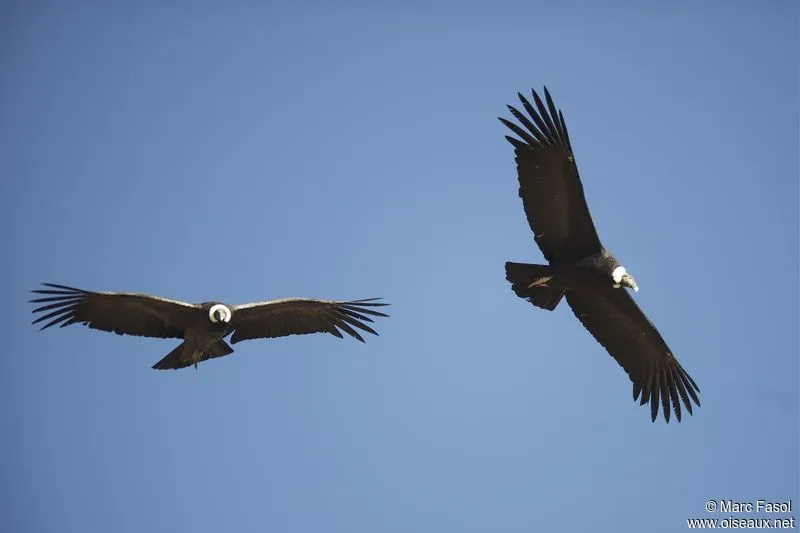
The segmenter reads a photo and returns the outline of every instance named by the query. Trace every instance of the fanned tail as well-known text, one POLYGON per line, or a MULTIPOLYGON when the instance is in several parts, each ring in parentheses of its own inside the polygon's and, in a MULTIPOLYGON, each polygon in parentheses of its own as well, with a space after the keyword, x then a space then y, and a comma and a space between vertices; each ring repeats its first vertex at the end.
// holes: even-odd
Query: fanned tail
POLYGON ((193 346, 184 342, 179 345, 152 367, 154 369, 178 369, 197 364, 208 359, 233 354, 233 350, 224 340, 220 339, 210 346, 208 352, 204 352, 193 346))
POLYGON ((552 268, 548 266, 522 263, 507 262, 505 266, 506 278, 512 285, 512 289, 516 295, 527 300, 535 306, 551 311, 555 309, 564 295, 564 290, 547 286, 547 282, 553 277, 554 273, 552 268))

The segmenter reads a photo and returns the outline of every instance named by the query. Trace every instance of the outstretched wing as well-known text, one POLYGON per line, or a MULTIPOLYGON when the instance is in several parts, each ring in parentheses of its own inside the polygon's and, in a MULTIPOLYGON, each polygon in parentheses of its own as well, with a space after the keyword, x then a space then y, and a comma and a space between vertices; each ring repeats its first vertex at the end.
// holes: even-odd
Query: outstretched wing
POLYGON ((633 399, 638 400, 641 393, 640 406, 650 402, 652 422, 656 420, 660 398, 663 409, 663 415, 668 424, 670 417, 670 401, 674 410, 677 420, 681 421, 681 399, 688 413, 692 414, 692 400, 699 406, 699 389, 694 381, 678 362, 662 337, 655 327, 636 304, 627 290, 608 287, 595 292, 567 291, 566 298, 576 317, 627 373, 633 384, 633 399))
POLYGON ((498 119, 522 139, 509 136, 505 137, 515 148, 519 184, 519 192, 528 221, 544 257, 551 263, 573 262, 600 251, 602 246, 597 234, 588 208, 562 113, 556 109, 549 93, 545 87, 546 108, 535 91, 532 93, 538 112, 521 93, 517 93, 530 118, 512 106, 507 107, 525 129, 506 119, 498 119))
POLYGON ((31 300, 30 303, 45 304, 32 311, 40 315, 32 324, 48 321, 41 329, 45 329, 55 325, 62 327, 77 323, 81 323, 91 328, 121 334, 161 338, 184 338, 184 332, 200 310, 199 306, 178 301, 143 294, 133 293, 93 292, 56 284, 42 283, 50 289, 35 290, 31 292, 47 296, 31 300))
POLYGON ((246 304, 234 307, 231 328, 234 332, 230 343, 251 339, 279 337, 298 334, 329 333, 342 338, 341 330, 362 342, 365 341, 356 329, 376 335, 378 333, 366 324, 374 322, 371 317, 387 317, 389 316, 372 308, 385 306, 389 304, 376 302, 381 298, 376 298, 351 301, 334 301, 292 298, 246 304))

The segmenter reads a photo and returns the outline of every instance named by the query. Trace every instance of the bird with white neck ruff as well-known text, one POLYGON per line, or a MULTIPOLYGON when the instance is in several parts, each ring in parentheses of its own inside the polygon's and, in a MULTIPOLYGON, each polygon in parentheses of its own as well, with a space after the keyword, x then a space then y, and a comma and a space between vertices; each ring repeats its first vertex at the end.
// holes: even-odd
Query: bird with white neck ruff
POLYGON ((661 404, 665 421, 670 421, 670 404, 679 422, 682 414, 681 404, 692 415, 692 401, 699 406, 699 387, 678 362, 658 331, 633 300, 628 289, 638 292, 639 288, 633 276, 601 243, 589 212, 563 115, 555 106, 549 92, 544 88, 546 107, 536 92, 532 92, 536 108, 522 95, 518 95, 527 115, 508 105, 509 110, 523 127, 503 118, 498 119, 519 137, 505 136, 515 149, 520 198, 535 240, 549 265, 506 262, 506 277, 516 294, 538 307, 552 312, 564 297, 576 317, 627 373, 633 384, 633 399, 643 405, 649 402, 653 423, 661 404))

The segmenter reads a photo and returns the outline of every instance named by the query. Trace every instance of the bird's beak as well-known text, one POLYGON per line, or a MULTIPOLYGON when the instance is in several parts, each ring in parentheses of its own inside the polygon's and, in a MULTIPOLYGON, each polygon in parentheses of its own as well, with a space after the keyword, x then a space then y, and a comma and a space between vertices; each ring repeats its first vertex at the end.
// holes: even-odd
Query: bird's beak
POLYGON ((634 290, 634 292, 638 292, 639 290, 638 286, 635 280, 631 275, 627 274, 626 273, 623 277, 623 283, 634 290))

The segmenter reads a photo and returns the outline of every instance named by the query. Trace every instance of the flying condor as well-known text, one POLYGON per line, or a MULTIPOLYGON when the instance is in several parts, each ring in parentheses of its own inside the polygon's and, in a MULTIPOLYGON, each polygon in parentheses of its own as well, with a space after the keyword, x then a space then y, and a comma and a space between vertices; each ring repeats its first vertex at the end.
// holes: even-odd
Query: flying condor
POLYGON ((225 337, 232 333, 231 344, 250 339, 271 338, 300 334, 327 333, 343 338, 342 331, 362 342, 363 338, 358 330, 378 335, 367 323, 373 322, 372 317, 389 317, 373 308, 389 305, 377 298, 348 301, 336 301, 294 298, 258 302, 241 305, 230 305, 217 302, 194 304, 138 293, 93 292, 60 285, 43 283, 49 288, 31 291, 46 297, 33 299, 30 303, 43 304, 32 311, 40 314, 33 324, 49 320, 41 329, 57 325, 63 327, 80 322, 91 328, 124 335, 183 339, 182 343, 151 368, 158 369, 180 369, 213 358, 229 355, 234 351, 225 341, 225 337))
POLYGON ((633 399, 643 405, 649 402, 652 422, 657 418, 660 401, 665 419, 669 423, 671 403, 677 420, 681 421, 681 402, 692 415, 692 400, 699 406, 697 385, 679 363, 656 328, 639 308, 626 288, 639 291, 634 278, 600 242, 587 205, 564 118, 545 87, 546 107, 536 92, 531 91, 536 108, 521 94, 517 93, 527 116, 512 106, 507 107, 523 127, 503 118, 498 119, 520 138, 505 136, 515 149, 520 198, 535 239, 549 266, 509 262, 505 264, 506 277, 516 295, 543 309, 553 311, 563 297, 582 324, 627 373, 633 384, 633 399))

